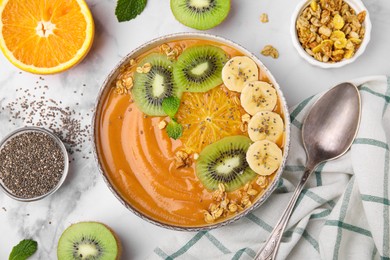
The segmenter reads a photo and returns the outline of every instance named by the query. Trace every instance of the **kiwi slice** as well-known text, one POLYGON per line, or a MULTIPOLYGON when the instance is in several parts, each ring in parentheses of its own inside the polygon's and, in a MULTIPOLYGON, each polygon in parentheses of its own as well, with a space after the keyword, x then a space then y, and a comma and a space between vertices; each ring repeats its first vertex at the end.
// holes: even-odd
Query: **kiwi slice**
POLYGON ((184 51, 179 57, 173 71, 176 84, 184 91, 193 92, 205 92, 221 84, 222 84, 222 69, 228 58, 226 53, 219 47, 208 45, 202 45, 200 46, 196 46, 190 47, 184 51))
POLYGON ((176 19, 181 23, 189 27, 200 30, 206 30, 214 27, 220 24, 227 16, 230 10, 230 0, 171 0, 170 5, 171 5, 171 9, 176 19))
POLYGON ((218 184, 223 183, 227 191, 233 191, 243 186, 257 176, 255 172, 251 170, 246 160, 246 153, 249 147, 252 142, 247 136, 231 136, 230 137, 226 137, 214 143, 207 146, 202 150, 196 163, 196 173, 199 179, 208 190, 214 190, 218 189, 218 184))
POLYGON ((103 260, 112 260, 120 258, 121 248, 120 242, 115 233, 110 228, 103 224, 98 222, 79 222, 68 227, 61 236, 58 243, 57 254, 58 260, 82 260, 86 259, 103 260))
POLYGON ((161 116, 166 115, 163 110, 162 106, 162 102, 166 97, 175 96, 179 98, 181 97, 181 93, 179 89, 175 84, 173 78, 173 71, 174 63, 168 59, 166 55, 154 53, 152 53, 140 61, 138 66, 142 68, 144 64, 151 64, 151 69, 146 73, 140 73, 136 72, 134 76, 134 85, 132 89, 132 95, 137 106, 144 113, 151 116, 161 116))

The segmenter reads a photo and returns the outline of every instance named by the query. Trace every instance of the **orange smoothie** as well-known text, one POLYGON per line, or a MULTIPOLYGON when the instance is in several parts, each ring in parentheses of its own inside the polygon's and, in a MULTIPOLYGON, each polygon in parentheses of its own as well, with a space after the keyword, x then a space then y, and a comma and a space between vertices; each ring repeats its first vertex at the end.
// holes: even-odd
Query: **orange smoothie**
MULTIPOLYGON (((119 193, 122 198, 137 210, 155 221, 176 226, 196 227, 206 225, 204 213, 214 201, 213 192, 206 189, 198 179, 195 170, 195 159, 190 166, 178 168, 175 161, 175 156, 178 151, 184 149, 182 139, 174 140, 168 137, 167 133, 159 128, 159 123, 168 117, 161 117, 147 116, 138 109, 130 94, 116 94, 114 85, 106 98, 103 106, 97 129, 98 137, 98 151, 106 176, 119 193)), ((220 47, 231 57, 244 55, 235 49, 215 42, 199 40, 185 40, 167 43, 172 47, 178 45, 183 49, 196 45, 214 45, 220 47)), ((258 193, 253 197, 253 201, 257 200, 262 195, 274 178, 274 174, 265 177, 264 185, 258 185, 255 178, 251 184, 258 193)), ((228 194, 230 201, 239 200, 244 189, 239 189, 228 194)), ((228 91, 222 84, 216 91, 223 91, 230 94, 231 103, 234 96, 240 95, 228 91)), ((223 221, 237 214, 240 210, 226 214, 215 223, 223 221)), ((270 82, 265 71, 259 71, 259 80, 270 82)), ((280 101, 279 99, 274 111, 284 117, 280 101)), ((136 62, 151 52, 161 52, 158 47, 147 52, 136 59, 136 62)), ((238 106, 237 115, 241 117, 246 112, 238 106)), ((192 97, 185 92, 182 97, 182 102, 192 97)), ((284 135, 277 143, 283 149, 284 135)), ((247 133, 236 130, 239 135, 247 135, 247 133)), ((201 97, 207 93, 196 93, 201 97)), ((229 121, 225 127, 229 129, 229 121)))

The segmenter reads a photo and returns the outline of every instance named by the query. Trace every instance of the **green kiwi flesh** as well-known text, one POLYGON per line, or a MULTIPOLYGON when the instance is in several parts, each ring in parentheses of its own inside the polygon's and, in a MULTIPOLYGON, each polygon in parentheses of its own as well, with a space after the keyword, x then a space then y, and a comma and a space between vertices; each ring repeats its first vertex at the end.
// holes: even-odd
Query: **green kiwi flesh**
POLYGON ((216 142, 205 147, 201 152, 196 162, 196 173, 199 179, 208 190, 214 190, 218 189, 218 184, 220 183, 224 184, 226 189, 228 192, 233 191, 243 186, 254 179, 258 175, 253 171, 251 170, 246 160, 246 153, 249 147, 252 142, 247 136, 232 136, 230 137, 226 137, 216 142))
POLYGON ((113 231, 103 224, 98 222, 80 222, 70 226, 64 231, 59 240, 57 250, 57 254, 58 260, 111 260, 119 259, 121 248, 120 243, 113 231))
POLYGON ((171 9, 176 19, 181 23, 189 27, 200 30, 205 30, 210 29, 220 24, 227 17, 230 10, 230 0, 171 0, 170 5, 171 5, 171 9))
POLYGON ((166 115, 163 110, 162 106, 162 102, 164 98, 172 96, 181 97, 181 93, 175 84, 173 78, 173 71, 174 63, 168 59, 166 55, 154 53, 152 53, 140 61, 138 65, 140 67, 147 63, 151 63, 151 68, 149 72, 145 73, 141 73, 135 72, 134 79, 134 85, 132 89, 132 94, 134 101, 139 109, 146 114, 152 116, 162 116, 166 115))
POLYGON ((224 50, 218 47, 210 45, 201 45, 187 48, 179 57, 174 67, 173 74, 176 85, 180 87, 183 92, 205 92, 221 84, 222 84, 222 68, 227 61, 228 57, 224 50))

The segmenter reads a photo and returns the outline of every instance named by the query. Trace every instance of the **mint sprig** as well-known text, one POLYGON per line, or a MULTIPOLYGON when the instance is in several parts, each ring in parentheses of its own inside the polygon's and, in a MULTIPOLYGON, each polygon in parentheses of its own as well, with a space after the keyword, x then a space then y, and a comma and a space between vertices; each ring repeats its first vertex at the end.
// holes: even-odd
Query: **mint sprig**
POLYGON ((25 239, 21 241, 15 246, 14 246, 10 254, 9 259, 10 260, 25 260, 31 256, 36 252, 38 244, 37 243, 37 242, 31 239, 25 239))
POLYGON ((166 131, 169 137, 175 140, 181 137, 182 135, 183 130, 183 126, 181 124, 177 123, 175 119, 171 119, 171 120, 168 124, 166 128, 166 131))
POLYGON ((162 104, 162 108, 163 110, 170 118, 171 119, 166 128, 166 131, 169 137, 176 140, 182 136, 183 128, 183 126, 179 123, 177 121, 174 117, 178 111, 180 106, 180 100, 178 97, 174 96, 170 96, 163 99, 162 104))
POLYGON ((147 3, 147 0, 117 0, 117 5, 115 10, 115 14, 117 18, 118 21, 121 22, 128 21, 134 19, 137 15, 141 14, 145 7, 147 3))
POLYGON ((170 117, 173 118, 178 111, 180 104, 180 99, 174 96, 169 96, 171 97, 164 98, 162 102, 162 108, 165 113, 170 117))

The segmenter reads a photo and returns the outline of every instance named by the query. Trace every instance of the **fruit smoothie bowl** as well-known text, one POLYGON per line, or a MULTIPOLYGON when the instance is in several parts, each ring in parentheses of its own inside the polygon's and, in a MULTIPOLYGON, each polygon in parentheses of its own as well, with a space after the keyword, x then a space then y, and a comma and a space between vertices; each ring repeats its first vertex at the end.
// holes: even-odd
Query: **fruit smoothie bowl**
POLYGON ((178 230, 195 231, 216 228, 235 221, 261 205, 276 187, 284 167, 289 149, 290 127, 289 116, 286 103, 279 86, 267 68, 252 54, 242 47, 226 39, 208 34, 194 33, 179 33, 152 40, 129 53, 111 72, 103 84, 97 99, 93 121, 94 147, 95 157, 101 173, 108 187, 124 206, 141 218, 162 227, 178 230))

